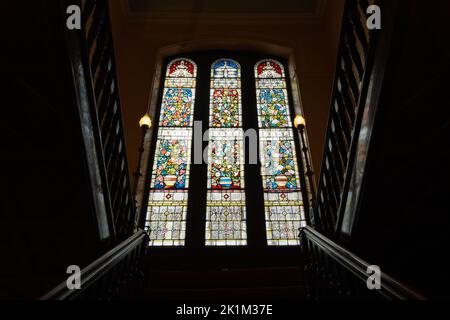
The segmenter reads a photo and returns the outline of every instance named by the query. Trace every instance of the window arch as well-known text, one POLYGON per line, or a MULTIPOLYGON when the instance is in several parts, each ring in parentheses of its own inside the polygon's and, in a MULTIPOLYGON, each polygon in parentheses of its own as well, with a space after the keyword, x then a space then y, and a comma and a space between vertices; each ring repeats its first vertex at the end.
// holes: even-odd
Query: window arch
POLYGON ((289 104, 289 99, 284 66, 276 60, 266 59, 257 63, 255 67, 255 77, 256 81, 258 118, 260 139, 261 173, 263 181, 264 201, 266 220, 266 227, 268 246, 287 246, 300 244, 298 234, 300 227, 305 224, 305 217, 298 165, 297 160, 295 143, 289 104))
POLYGON ((236 61, 229 59, 221 59, 213 63, 211 70, 210 109, 209 149, 208 154, 208 183, 206 229, 206 246, 238 246, 247 244, 245 191, 244 168, 244 157, 242 117, 241 67, 236 61))
POLYGON ((150 232, 150 247, 190 247, 197 251, 202 248, 220 247, 237 248, 249 248, 300 245, 299 230, 305 223, 302 190, 303 177, 298 164, 298 140, 294 133, 287 74, 283 63, 257 54, 242 55, 234 54, 227 55, 216 52, 211 57, 201 53, 187 55, 192 59, 180 58, 167 62, 160 100, 159 126, 154 134, 152 171, 149 185, 146 227, 150 232), (190 164, 193 143, 197 151, 200 143, 193 140, 194 118, 203 122, 203 130, 207 130, 207 162, 190 164), (254 129, 258 134, 251 145, 259 147, 261 167, 245 163, 245 139, 248 135, 243 129, 254 129))
POLYGON ((146 222, 146 228, 150 234, 150 246, 185 246, 189 182, 193 120, 196 91, 197 66, 192 60, 181 58, 169 63, 167 69, 160 114, 158 137, 155 151, 146 222))

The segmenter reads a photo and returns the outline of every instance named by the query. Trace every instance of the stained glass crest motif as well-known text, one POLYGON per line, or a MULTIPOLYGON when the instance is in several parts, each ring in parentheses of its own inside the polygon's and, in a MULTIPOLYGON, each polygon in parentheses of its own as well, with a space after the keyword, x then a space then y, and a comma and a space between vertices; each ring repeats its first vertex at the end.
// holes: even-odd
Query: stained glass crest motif
POLYGON ((212 78, 234 79, 241 78, 241 68, 238 62, 228 59, 220 59, 213 64, 211 74, 212 74, 212 78))
POLYGON ((192 60, 186 59, 177 59, 168 64, 170 65, 169 66, 167 70, 166 77, 169 78, 196 78, 197 76, 197 69, 196 65, 192 60))
POLYGON ((160 118, 160 127, 191 127, 193 124, 193 107, 195 100, 197 67, 193 61, 186 59, 177 59, 169 64, 167 71, 160 118))
POLYGON ((237 128, 241 126, 242 119, 241 84, 240 78, 241 70, 238 63, 232 60, 223 59, 214 63, 212 67, 211 74, 212 78, 211 83, 211 95, 210 99, 211 103, 210 120, 210 127, 219 128, 237 128))
POLYGON ((257 93, 257 100, 260 139, 261 161, 262 166, 261 171, 263 183, 266 223, 267 240, 269 246, 291 246, 300 244, 299 233, 300 227, 305 225, 305 217, 300 180, 300 174, 296 154, 296 150, 287 90, 287 84, 283 65, 276 61, 268 59, 260 62, 255 66, 255 73, 257 93))
POLYGON ((208 172, 208 183, 206 229, 206 246, 241 246, 247 244, 244 169, 244 149, 243 142, 241 90, 241 69, 239 64, 235 61, 227 59, 221 59, 213 64, 211 70, 210 122, 208 153, 209 157, 208 172))
POLYGON ((184 246, 186 234, 186 219, 187 213, 191 150, 193 130, 193 118, 196 88, 197 66, 192 60, 181 58, 168 63, 162 101, 157 143, 154 157, 146 222, 146 227, 150 235, 150 246, 184 246))
POLYGON ((285 73, 283 65, 276 61, 274 60, 268 59, 260 62, 256 65, 255 72, 255 78, 258 79, 272 79, 285 78, 285 73))
POLYGON ((257 98, 258 120, 260 128, 287 128, 292 127, 292 125, 289 108, 289 101, 285 77, 285 73, 283 65, 273 60, 264 60, 257 64, 255 68, 255 72, 257 92, 257 98))

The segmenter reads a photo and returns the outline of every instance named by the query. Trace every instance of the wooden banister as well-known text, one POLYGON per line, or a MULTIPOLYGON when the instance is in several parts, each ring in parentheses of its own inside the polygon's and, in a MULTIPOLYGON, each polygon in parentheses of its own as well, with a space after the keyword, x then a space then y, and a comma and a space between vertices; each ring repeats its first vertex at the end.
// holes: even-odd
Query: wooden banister
POLYGON ((62 9, 74 4, 79 5, 82 10, 83 29, 79 31, 67 30, 66 36, 69 55, 73 68, 75 85, 80 88, 79 95, 81 113, 87 116, 82 120, 83 126, 90 129, 84 135, 88 151, 91 153, 92 167, 97 167, 96 172, 92 172, 94 194, 99 198, 97 207, 102 207, 102 215, 98 219, 101 230, 109 229, 109 243, 114 244, 132 234, 135 229, 135 205, 130 184, 118 84, 115 66, 115 61, 108 0, 94 0, 68 1, 64 0, 62 5, 62 9), (109 222, 106 227, 104 221, 109 222))
POLYGON ((308 280, 309 296, 313 300, 328 299, 375 299, 402 300, 427 300, 424 296, 411 289, 384 273, 381 273, 381 290, 369 290, 366 283, 370 275, 366 272, 371 265, 329 239, 310 227, 306 227, 301 230, 302 249, 305 263, 306 279, 308 280))
POLYGON ((340 212, 345 204, 348 187, 348 174, 352 167, 355 156, 354 147, 358 141, 359 127, 364 110, 365 96, 368 88, 370 76, 370 56, 374 49, 375 43, 374 31, 367 30, 366 19, 366 9, 375 1, 357 0, 347 0, 344 11, 343 24, 341 34, 340 48, 338 54, 336 75, 332 97, 328 128, 325 143, 324 156, 317 193, 317 199, 311 214, 311 223, 315 229, 334 240, 339 224, 340 212))
POLYGON ((92 263, 81 271, 81 290, 69 290, 65 281, 41 298, 40 300, 73 300, 78 299, 101 300, 107 300, 123 298, 129 299, 134 297, 138 299, 142 280, 144 275, 142 265, 143 259, 148 241, 148 235, 143 231, 139 231, 92 263))

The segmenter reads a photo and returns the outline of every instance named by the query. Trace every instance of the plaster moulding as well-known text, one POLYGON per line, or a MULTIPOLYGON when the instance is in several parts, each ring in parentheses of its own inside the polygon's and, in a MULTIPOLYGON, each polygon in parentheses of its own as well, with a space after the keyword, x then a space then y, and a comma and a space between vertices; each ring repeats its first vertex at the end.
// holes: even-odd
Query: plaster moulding
POLYGON ((242 13, 244 14, 229 13, 225 14, 221 13, 193 13, 187 14, 176 12, 132 12, 130 5, 128 0, 120 0, 125 21, 132 23, 165 24, 189 24, 194 21, 197 24, 258 24, 269 25, 292 24, 318 24, 322 23, 326 6, 328 0, 317 0, 318 4, 314 13, 263 13, 242 13))

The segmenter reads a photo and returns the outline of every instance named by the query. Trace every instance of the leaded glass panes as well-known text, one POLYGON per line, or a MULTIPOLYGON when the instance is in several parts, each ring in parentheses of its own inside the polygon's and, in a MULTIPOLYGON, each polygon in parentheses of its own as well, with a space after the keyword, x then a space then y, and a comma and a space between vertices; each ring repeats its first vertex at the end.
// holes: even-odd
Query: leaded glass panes
MULTIPOLYGON (((150 246, 161 247, 185 246, 189 194, 194 112, 197 90, 197 66, 192 60, 181 58, 169 63, 165 74, 155 148, 151 178, 148 182, 150 187, 146 226, 150 234, 150 246)), ((208 164, 206 184, 207 190, 205 244, 209 247, 247 246, 247 220, 244 142, 241 67, 238 62, 228 59, 220 59, 211 66, 208 144, 208 164)), ((295 246, 300 244, 299 227, 306 225, 296 148, 285 69, 282 64, 274 60, 266 59, 255 65, 257 116, 259 131, 259 154, 261 158, 261 169, 267 241, 269 246, 295 246)), ((196 190, 191 190, 191 195, 195 196, 196 190)))
POLYGON ((255 67, 255 71, 257 94, 257 102, 260 138, 261 172, 263 183, 266 224, 268 246, 291 246, 300 244, 299 233, 299 228, 305 224, 305 217, 300 182, 300 175, 296 155, 292 124, 284 68, 282 64, 270 59, 259 62, 255 67))
POLYGON ((220 128, 235 128, 239 127, 241 120, 241 116, 240 112, 241 108, 241 101, 240 103, 241 94, 240 90, 234 89, 229 89, 221 88, 217 89, 211 90, 211 99, 212 103, 211 108, 212 108, 210 120, 211 124, 210 123, 211 127, 220 128))
POLYGON ((261 162, 262 166, 262 172, 264 187, 267 190, 298 190, 300 187, 300 183, 297 168, 297 163, 295 147, 293 133, 291 129, 275 129, 271 130, 261 130, 260 137, 261 162))
POLYGON ((257 89, 259 127, 264 128, 287 128, 292 126, 289 112, 289 108, 287 90, 283 89, 264 89, 257 89))
POLYGON ((195 89, 191 88, 166 88, 164 91, 163 99, 160 122, 160 127, 191 127, 193 123, 193 103, 195 100, 195 89))
POLYGON ((155 156, 155 161, 153 169, 153 177, 151 187, 158 190, 165 189, 186 189, 189 183, 189 162, 191 149, 192 129, 190 128, 183 129, 161 128, 160 127, 155 156))
POLYGON ((160 127, 191 127, 193 124, 193 116, 196 88, 197 67, 193 61, 186 59, 178 59, 169 64, 166 75, 165 86, 163 94, 163 99, 161 108, 160 127))
POLYGON ((193 118, 196 88, 197 67, 195 63, 188 59, 177 59, 168 64, 167 69, 160 116, 158 135, 154 158, 146 222, 146 227, 150 234, 150 246, 184 246, 186 235, 186 221, 188 201, 193 118))
POLYGON ((245 192, 243 191, 231 190, 224 190, 220 191, 208 191, 207 208, 206 239, 206 246, 239 246, 246 245, 247 241, 246 218, 246 211, 245 192))
POLYGON ((242 111, 241 78, 240 80, 241 72, 239 64, 232 60, 223 59, 214 63, 211 70, 211 79, 210 114, 210 127, 217 128, 238 128, 242 126, 242 111))
POLYGON ((244 170, 244 154, 242 120, 242 98, 240 84, 241 69, 237 62, 227 59, 223 59, 214 63, 211 70, 210 121, 208 156, 208 187, 206 221, 206 246, 239 246, 247 244, 244 170))
POLYGON ((237 129, 233 130, 227 129, 218 129, 214 128, 209 130, 209 165, 208 188, 215 190, 239 190, 244 188, 244 178, 243 173, 244 169, 243 140, 243 133, 242 129, 237 129))

